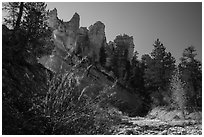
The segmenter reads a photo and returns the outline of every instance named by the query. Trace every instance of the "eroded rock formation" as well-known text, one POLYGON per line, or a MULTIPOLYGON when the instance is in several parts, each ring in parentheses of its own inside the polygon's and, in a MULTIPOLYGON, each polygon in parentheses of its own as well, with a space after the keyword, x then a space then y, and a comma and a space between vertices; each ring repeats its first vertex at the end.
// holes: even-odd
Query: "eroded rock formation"
POLYGON ((79 24, 80 18, 78 14, 76 12, 73 16, 70 21, 66 22, 61 21, 63 20, 58 19, 57 14, 57 10, 55 9, 51 11, 50 10, 48 22, 48 26, 52 28, 53 30, 54 41, 56 46, 57 47, 64 50, 74 50, 72 49, 76 46, 76 42, 77 32, 79 28, 79 24))
POLYGON ((115 38, 114 43, 115 41, 118 51, 119 49, 119 55, 120 53, 122 57, 124 54, 127 54, 127 60, 130 61, 131 64, 131 60, 133 56, 134 50, 134 46, 133 37, 131 36, 129 36, 125 34, 123 35, 119 35, 115 38), (126 52, 128 53, 125 53, 126 52))
POLYGON ((101 22, 99 21, 97 22, 93 25, 90 26, 89 29, 88 35, 90 43, 89 42, 91 49, 92 47, 92 53, 91 53, 94 58, 95 55, 95 61, 98 62, 99 62, 99 57, 100 59, 99 55, 101 47, 105 44, 103 43, 106 43, 105 32, 105 25, 101 22))
POLYGON ((57 9, 52 9, 54 10, 50 11, 48 15, 49 17, 47 21, 48 22, 48 26, 53 30, 53 39, 55 46, 52 55, 42 57, 39 61, 39 63, 43 64, 44 66, 53 72, 57 73, 60 72, 64 73, 65 71, 69 70, 71 66, 70 65, 71 61, 70 56, 76 47, 77 32, 79 28, 79 22, 80 18, 78 14, 76 12, 73 16, 70 21, 66 22, 64 22, 57 17, 57 9))
POLYGON ((76 46, 75 53, 81 57, 83 57, 87 55, 89 54, 87 53, 89 53, 91 49, 89 45, 88 30, 86 27, 80 27, 80 30, 79 28, 77 37, 76 46))
POLYGON ((83 57, 87 56, 91 58, 93 62, 99 62, 100 58, 100 48, 106 44, 105 29, 105 25, 101 22, 99 21, 92 25, 88 28, 84 27, 79 28, 79 22, 80 18, 78 14, 76 12, 73 16, 70 21, 66 22, 65 22, 61 20, 57 17, 57 9, 54 9, 48 13, 49 17, 47 21, 48 22, 48 26, 53 30, 53 38, 55 46, 55 48, 52 55, 50 56, 43 57, 38 61, 42 64, 47 68, 54 72, 59 72, 59 71, 58 67, 64 70, 69 70, 70 66, 66 66, 71 62, 70 58, 73 54, 77 54, 77 56, 79 56, 83 57))

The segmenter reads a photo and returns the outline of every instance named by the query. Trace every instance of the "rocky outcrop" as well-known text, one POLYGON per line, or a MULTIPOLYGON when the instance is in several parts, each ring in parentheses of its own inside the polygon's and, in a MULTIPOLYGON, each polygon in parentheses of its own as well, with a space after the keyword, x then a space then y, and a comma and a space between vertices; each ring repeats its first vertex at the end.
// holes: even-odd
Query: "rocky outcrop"
POLYGON ((114 42, 110 41, 109 42, 105 47, 106 60, 106 64, 104 65, 108 68, 110 68, 112 64, 112 62, 114 55, 114 50, 116 46, 116 44, 114 42))
MULTIPOLYGON (((68 79, 73 79, 73 81, 77 81, 76 85, 79 92, 84 92, 86 95, 91 96, 94 94, 97 95, 108 87, 112 88, 108 93, 114 93, 112 100, 112 102, 118 102, 114 105, 116 106, 125 112, 129 113, 131 112, 134 116, 138 112, 142 105, 142 101, 137 94, 133 93, 130 89, 126 87, 119 82, 117 82, 114 76, 109 74, 102 69, 93 68, 86 70, 90 62, 86 63, 86 67, 81 66, 78 68, 74 67, 81 61, 78 59, 76 59, 76 63, 70 64, 73 60, 69 58, 71 53, 71 56, 75 54, 82 57, 88 56, 92 62, 100 62, 100 54, 102 47, 104 48, 108 47, 106 42, 105 31, 105 25, 99 21, 92 25, 88 29, 85 27, 79 27, 79 16, 76 12, 69 22, 63 22, 57 18, 57 10, 55 9, 50 12, 50 17, 48 20, 49 25, 53 30, 53 34, 54 42, 56 47, 52 54, 53 55, 42 57, 39 62, 47 68, 53 72, 57 73, 61 72, 62 73, 72 73, 68 79), (89 71, 89 76, 84 74, 89 71)), ((115 42, 110 49, 107 54, 111 56, 109 59, 111 60, 113 54, 115 49, 119 44, 115 42)), ((127 37, 127 40, 122 37, 122 42, 127 44, 131 44, 131 38, 127 37)), ((130 49, 130 46, 124 48, 130 49)))
POLYGON ((70 56, 76 47, 77 31, 78 33, 79 26, 79 22, 80 18, 78 14, 76 12, 73 16, 70 21, 66 22, 64 22, 57 17, 57 9, 52 9, 54 10, 50 11, 48 15, 49 17, 47 21, 48 22, 48 26, 53 30, 53 39, 55 46, 52 55, 48 56, 45 56, 39 59, 39 63, 43 64, 45 67, 52 71, 56 73, 60 72, 64 72, 70 69, 70 65, 71 61, 70 56))
POLYGON ((88 30, 86 27, 80 27, 80 29, 78 31, 77 39, 76 43, 76 47, 75 52, 78 56, 83 57, 89 54, 89 53, 91 49, 89 45, 88 30))
POLYGON ((121 79, 127 79, 129 76, 129 71, 133 56, 134 48, 133 38, 131 35, 131 37, 125 34, 124 35, 120 35, 116 36, 114 42, 109 42, 109 43, 106 48, 106 67, 108 67, 111 69, 112 69, 116 77, 121 79), (110 67, 111 65, 111 68, 110 67))
POLYGON ((73 51, 76 46, 77 30, 78 32, 79 26, 79 22, 80 18, 78 14, 76 13, 75 13, 69 22, 66 22, 64 23, 65 27, 65 37, 66 35, 65 42, 66 48, 72 51, 73 51))
POLYGON ((48 27, 52 28, 53 29, 57 29, 60 22, 60 21, 57 16, 57 9, 55 8, 48 13, 48 17, 49 17, 47 21, 48 25, 48 27))
POLYGON ((47 68, 55 72, 58 72, 57 66, 58 68, 62 68, 65 69, 61 66, 67 66, 66 63, 70 64, 69 60, 66 59, 68 58, 75 53, 78 56, 84 57, 87 56, 91 58, 93 62, 99 62, 100 56, 100 48, 106 44, 105 31, 105 25, 101 22, 99 21, 89 27, 89 31, 87 28, 83 27, 82 26, 79 30, 79 22, 80 18, 78 14, 76 12, 73 16, 70 21, 66 22, 64 22, 57 17, 57 11, 58 10, 54 9, 48 13, 49 17, 47 21, 50 28, 52 28, 53 32, 53 38, 55 46, 52 56, 49 56, 43 57, 38 61, 42 64, 47 68))
POLYGON ((70 21, 66 22, 64 22, 58 19, 57 14, 57 10, 55 9, 51 11, 50 10, 48 22, 48 26, 52 28, 53 30, 54 41, 56 46, 57 47, 64 50, 73 50, 76 45, 76 42, 77 32, 79 28, 79 22, 80 18, 78 14, 76 12, 73 16, 70 21))
POLYGON ((99 57, 100 59, 99 55, 101 47, 105 44, 103 43, 106 43, 105 32, 105 25, 101 22, 99 21, 97 22, 93 25, 90 26, 89 29, 88 35, 90 43, 90 47, 93 49, 91 54, 92 54, 93 57, 95 54, 95 61, 98 62, 99 62, 99 57))
POLYGON ((93 62, 99 62, 100 58, 100 51, 103 45, 104 46, 106 43, 105 30, 105 26, 102 22, 98 21, 93 25, 90 26, 88 31, 88 28, 82 27, 79 29, 77 37, 76 52, 78 54, 82 57, 87 56, 91 58, 93 62))
POLYGON ((118 35, 114 41, 116 43, 117 47, 120 51, 118 52, 122 55, 126 53, 124 52, 127 51, 127 60, 130 61, 131 64, 131 60, 133 56, 134 50, 134 46, 133 37, 131 36, 129 36, 125 34, 123 35, 118 35))

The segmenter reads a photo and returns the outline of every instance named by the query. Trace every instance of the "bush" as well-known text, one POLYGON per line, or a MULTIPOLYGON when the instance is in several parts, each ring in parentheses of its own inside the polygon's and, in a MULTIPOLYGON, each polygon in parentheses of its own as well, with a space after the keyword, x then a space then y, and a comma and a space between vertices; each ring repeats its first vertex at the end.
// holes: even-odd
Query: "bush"
POLYGON ((186 95, 184 87, 184 85, 181 80, 180 77, 179 69, 178 71, 177 69, 174 73, 174 75, 172 77, 170 86, 171 98, 171 107, 175 109, 179 109, 180 110, 184 113, 184 109, 186 108, 186 95))
MULTIPOLYGON (((110 97, 108 94, 109 87, 104 87, 103 90, 99 91, 99 94, 93 98, 89 96, 86 96, 86 93, 82 94, 77 86, 76 81, 72 76, 75 74, 71 73, 68 73, 64 75, 57 75, 50 81, 50 85, 49 90, 46 97, 44 101, 44 106, 43 110, 45 115, 45 117, 49 117, 52 124, 53 125, 52 130, 52 134, 110 134, 114 129, 114 125, 119 124, 120 120, 118 113, 113 108, 109 108, 108 101, 110 97), (115 113, 112 112, 115 111, 115 113)), ((98 92, 96 91, 86 91, 89 92, 98 92)))
MULTIPOLYGON (((55 75, 46 85, 46 76, 44 70, 40 70, 40 68, 33 66, 29 66, 33 71, 28 70, 26 66, 15 65, 8 67, 4 63, 3 78, 2 118, 2 134, 11 134, 15 135, 20 134, 32 135, 65 134, 111 134, 112 130, 114 130, 114 126, 120 122, 120 115, 115 108, 110 107, 108 104, 111 95, 109 94, 112 86, 96 84, 91 88, 87 90, 87 93, 92 92, 98 93, 97 95, 92 97, 87 95, 85 91, 82 95, 81 92, 85 87, 81 88, 74 76, 78 72, 73 72, 62 75, 55 75)), ((82 66, 80 72, 81 73, 85 73, 82 66)))

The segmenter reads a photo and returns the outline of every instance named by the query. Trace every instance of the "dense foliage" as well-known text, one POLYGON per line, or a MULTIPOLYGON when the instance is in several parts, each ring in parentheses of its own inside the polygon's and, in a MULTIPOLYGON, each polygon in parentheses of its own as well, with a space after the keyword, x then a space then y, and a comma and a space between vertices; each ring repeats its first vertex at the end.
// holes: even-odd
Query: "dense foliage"
POLYGON ((166 49, 161 42, 157 39, 154 44, 154 48, 152 52, 150 54, 152 55, 144 55, 142 58, 144 65, 144 75, 145 87, 146 89, 152 97, 155 105, 163 105, 166 103, 165 98, 165 97, 168 93, 167 90, 169 86, 171 75, 175 68, 175 60, 172 56, 170 52, 166 52, 166 49))
POLYGON ((201 62, 195 58, 197 54, 195 49, 193 46, 189 46, 191 47, 186 48, 183 53, 183 56, 181 57, 181 61, 179 65, 179 68, 182 74, 181 77, 183 83, 184 81, 185 85, 184 87, 187 95, 188 100, 187 105, 190 107, 194 106, 199 107, 203 106, 202 105, 202 73, 201 62))

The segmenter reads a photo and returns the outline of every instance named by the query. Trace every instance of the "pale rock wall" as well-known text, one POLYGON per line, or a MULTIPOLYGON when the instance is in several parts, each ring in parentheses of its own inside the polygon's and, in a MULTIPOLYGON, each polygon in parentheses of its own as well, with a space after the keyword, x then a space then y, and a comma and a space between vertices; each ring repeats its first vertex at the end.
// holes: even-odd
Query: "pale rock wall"
POLYGON ((58 10, 54 9, 53 10, 49 12, 48 16, 49 16, 48 22, 48 26, 52 28, 53 30, 53 35, 55 44, 58 48, 69 51, 70 49, 72 52, 76 45, 76 42, 77 32, 79 28, 79 24, 80 18, 78 14, 76 12, 73 16, 70 21, 66 22, 64 22, 58 19, 57 15, 57 11, 58 10))
POLYGON ((91 49, 89 45, 88 30, 86 27, 80 27, 78 31, 77 39, 76 44, 76 46, 75 53, 82 57, 89 55, 91 49))
POLYGON ((79 28, 79 22, 80 18, 78 14, 76 12, 73 16, 70 21, 66 22, 64 22, 57 17, 57 9, 54 9, 48 13, 48 17, 49 17, 47 21, 48 23, 48 27, 50 27, 53 31, 53 38, 55 46, 55 48, 50 56, 45 56, 41 58, 37 61, 53 72, 57 73, 60 72, 65 72, 69 70, 71 66, 68 64, 72 63, 71 60, 67 59, 74 49, 75 49, 76 45, 77 32, 79 28))
POLYGON ((105 25, 101 22, 99 21, 89 27, 89 31, 87 28, 81 27, 79 30, 79 22, 80 18, 78 14, 76 12, 69 22, 64 22, 58 19, 57 14, 57 10, 55 9, 49 12, 48 26, 52 28, 53 30, 54 42, 56 46, 56 52, 58 49, 63 50, 69 53, 75 51, 75 52, 80 54, 80 56, 85 57, 83 56, 88 56, 92 58, 94 62, 99 62, 100 55, 99 57, 99 55, 101 47, 106 43, 105 32, 105 25))
POLYGON ((90 44, 90 47, 93 48, 93 52, 92 53, 94 57, 95 55, 95 61, 98 62, 99 62, 99 57, 100 59, 99 55, 101 47, 104 45, 104 39, 106 39, 105 36, 105 25, 101 22, 99 21, 97 22, 93 25, 90 26, 89 29, 88 35, 90 44))

